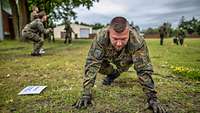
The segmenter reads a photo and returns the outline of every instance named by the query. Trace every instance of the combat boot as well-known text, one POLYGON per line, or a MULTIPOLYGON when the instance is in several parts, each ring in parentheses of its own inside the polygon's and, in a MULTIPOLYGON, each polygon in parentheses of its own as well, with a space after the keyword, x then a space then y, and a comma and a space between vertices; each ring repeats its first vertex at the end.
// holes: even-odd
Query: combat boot
POLYGON ((41 54, 39 53, 31 53, 31 56, 41 56, 41 54))
POLYGON ((105 77, 102 83, 104 85, 111 85, 111 84, 114 80, 115 79, 121 74, 116 70, 115 70, 110 74, 106 76, 108 77, 105 77))

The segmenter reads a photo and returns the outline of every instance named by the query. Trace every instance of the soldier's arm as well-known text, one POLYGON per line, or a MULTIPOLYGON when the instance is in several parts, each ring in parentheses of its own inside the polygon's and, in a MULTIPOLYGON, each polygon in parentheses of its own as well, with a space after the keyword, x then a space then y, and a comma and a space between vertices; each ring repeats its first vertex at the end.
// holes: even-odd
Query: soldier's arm
POLYGON ((137 72, 140 84, 143 86, 143 90, 147 97, 148 108, 152 110, 153 112, 154 113, 167 113, 165 108, 160 104, 157 98, 156 91, 154 86, 154 82, 152 78, 153 69, 151 64, 148 52, 148 49, 144 40, 142 44, 141 43, 141 48, 138 49, 135 54, 133 59, 135 60, 135 69, 137 72))
POLYGON ((45 29, 43 24, 40 22, 38 24, 38 29, 40 32, 41 33, 47 34, 52 30, 48 29, 45 29))
POLYGON ((140 38, 140 43, 137 49, 133 55, 132 56, 133 61, 135 70, 136 70, 139 80, 140 83, 143 87, 144 92, 147 94, 151 92, 156 92, 154 88, 154 82, 151 75, 152 75, 153 71, 153 68, 150 60, 147 46, 145 40, 140 38))
POLYGON ((140 46, 133 55, 133 57, 134 67, 137 72, 138 75, 142 75, 148 73, 148 74, 152 74, 153 70, 149 56, 148 49, 145 41, 143 39, 140 46))
POLYGON ((83 85, 83 94, 91 94, 91 89, 94 85, 96 77, 96 73, 97 74, 99 70, 103 59, 104 53, 104 51, 102 46, 99 42, 98 44, 97 38, 96 40, 94 40, 88 53, 87 60, 86 58, 85 71, 83 85))

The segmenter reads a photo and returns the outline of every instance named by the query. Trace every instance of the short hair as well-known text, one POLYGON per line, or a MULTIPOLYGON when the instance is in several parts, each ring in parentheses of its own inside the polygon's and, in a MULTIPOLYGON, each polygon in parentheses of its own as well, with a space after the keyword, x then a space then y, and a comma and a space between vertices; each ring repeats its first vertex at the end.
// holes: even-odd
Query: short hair
POLYGON ((37 8, 39 8, 37 6, 33 5, 32 7, 32 11, 36 9, 37 8))
POLYGON ((44 18, 42 17, 46 15, 45 11, 42 11, 38 13, 38 18, 41 18, 39 19, 44 18))
POLYGON ((115 30, 115 31, 119 33, 123 32, 128 25, 128 22, 126 18, 119 16, 117 17, 115 17, 111 20, 110 27, 115 30))

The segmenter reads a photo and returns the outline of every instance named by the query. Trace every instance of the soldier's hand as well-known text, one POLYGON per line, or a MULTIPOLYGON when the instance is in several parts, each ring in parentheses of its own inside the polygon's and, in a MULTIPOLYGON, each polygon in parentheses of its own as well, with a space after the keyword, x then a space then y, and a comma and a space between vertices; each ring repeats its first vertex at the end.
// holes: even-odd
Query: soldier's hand
POLYGON ((154 113, 167 113, 166 109, 158 102, 154 100, 150 100, 148 104, 149 104, 149 110, 150 108, 153 112, 154 113))
POLYGON ((50 30, 48 31, 53 32, 53 29, 51 28, 48 29, 50 30))
POLYGON ((92 101, 92 96, 90 95, 83 95, 82 97, 75 102, 72 106, 78 109, 83 108, 88 108, 86 107, 92 104, 91 99, 92 101))

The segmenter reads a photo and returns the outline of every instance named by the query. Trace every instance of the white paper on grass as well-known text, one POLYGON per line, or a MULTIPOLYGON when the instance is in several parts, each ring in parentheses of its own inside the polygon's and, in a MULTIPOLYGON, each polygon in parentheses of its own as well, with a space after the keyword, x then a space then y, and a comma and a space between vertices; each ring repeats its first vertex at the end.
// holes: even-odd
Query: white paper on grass
POLYGON ((48 86, 29 86, 25 87, 20 93, 17 94, 20 95, 33 94, 39 94, 48 86))

